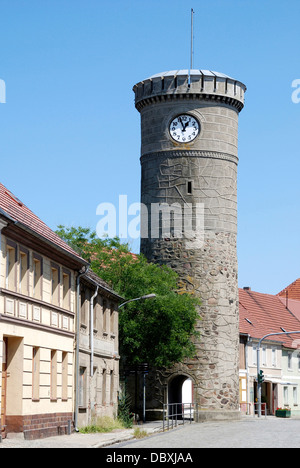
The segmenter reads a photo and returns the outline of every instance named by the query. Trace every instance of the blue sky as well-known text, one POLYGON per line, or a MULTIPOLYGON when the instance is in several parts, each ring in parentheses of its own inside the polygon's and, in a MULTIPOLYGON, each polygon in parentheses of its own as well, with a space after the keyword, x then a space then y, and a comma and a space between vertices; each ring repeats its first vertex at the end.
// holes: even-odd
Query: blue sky
MULTIPOLYGON (((108 202, 118 205, 118 195, 127 194, 129 205, 140 200, 140 119, 134 105, 133 84, 158 72, 189 67, 190 45, 190 9, 195 9, 194 32, 195 39, 194 68, 210 69, 230 75, 247 84, 246 105, 240 116, 239 135, 238 207, 239 219, 238 248, 240 286, 251 286, 253 290, 274 294, 300 276, 299 233, 300 229, 299 188, 300 158, 300 105, 292 102, 292 81, 299 78, 300 0, 212 0, 208 1, 150 0, 0 0, 0 78, 6 82, 6 104, 0 104, 0 139, 1 181, 53 229, 59 224, 88 226, 95 229, 99 218, 95 215, 98 204, 108 202)), ((138 250, 138 242, 134 241, 133 248, 138 250)))

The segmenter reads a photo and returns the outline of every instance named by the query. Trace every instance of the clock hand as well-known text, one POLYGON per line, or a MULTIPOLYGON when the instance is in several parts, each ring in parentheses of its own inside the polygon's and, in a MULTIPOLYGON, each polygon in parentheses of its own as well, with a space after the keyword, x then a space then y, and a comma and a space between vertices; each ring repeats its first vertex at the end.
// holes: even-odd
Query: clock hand
POLYGON ((189 122, 185 122, 187 123, 183 124, 183 130, 181 131, 185 132, 187 127, 189 124, 189 122))
POLYGON ((185 127, 183 123, 181 118, 179 116, 179 120, 182 126, 183 131, 185 131, 185 127))

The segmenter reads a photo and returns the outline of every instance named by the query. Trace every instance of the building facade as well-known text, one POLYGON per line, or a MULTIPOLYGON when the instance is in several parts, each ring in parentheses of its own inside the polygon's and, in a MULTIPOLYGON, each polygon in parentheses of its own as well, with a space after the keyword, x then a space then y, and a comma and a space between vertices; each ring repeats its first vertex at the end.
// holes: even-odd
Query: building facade
MULTIPOLYGON (((239 290, 240 310, 240 406, 243 413, 253 414, 257 409, 255 405, 257 401, 257 352, 259 340, 270 333, 282 333, 286 331, 295 331, 300 330, 300 321, 286 306, 280 297, 251 291, 249 287, 239 290)), ((299 415, 298 407, 300 395, 300 364, 299 335, 287 335, 283 334, 278 336, 270 336, 263 340, 260 347, 260 368, 264 373, 264 382, 262 386, 262 401, 266 406, 267 414, 274 415, 278 407, 289 407, 294 415, 299 415)))
POLYGON ((78 416, 78 427, 84 427, 95 423, 98 417, 106 416, 113 417, 117 416, 117 408, 119 384, 119 360, 118 315, 118 305, 121 298, 107 284, 90 270, 81 280, 80 287, 80 323, 79 346, 79 373, 78 416))
MULTIPOLYGON (((266 408, 267 414, 273 415, 282 400, 281 386, 282 380, 282 347, 278 342, 266 341, 261 349, 260 355, 261 369, 264 373, 265 381, 262 386, 262 403, 266 404, 266 408)), ((242 414, 254 414, 257 409, 257 346, 259 340, 244 336, 241 340, 241 345, 243 349, 244 358, 241 362, 240 369, 240 405, 242 414)), ((264 406, 263 413, 264 415, 264 406)))
POLYGON ((290 407, 292 416, 300 416, 300 348, 295 349, 283 348, 282 353, 282 398, 279 402, 279 407, 290 407))
POLYGON ((88 263, 61 239, 4 186, 0 183, 0 350, 1 438, 14 434, 22 434, 27 440, 67 433, 89 423, 94 415, 115 415, 117 402, 118 376, 118 302, 120 298, 96 275, 88 272, 88 263))

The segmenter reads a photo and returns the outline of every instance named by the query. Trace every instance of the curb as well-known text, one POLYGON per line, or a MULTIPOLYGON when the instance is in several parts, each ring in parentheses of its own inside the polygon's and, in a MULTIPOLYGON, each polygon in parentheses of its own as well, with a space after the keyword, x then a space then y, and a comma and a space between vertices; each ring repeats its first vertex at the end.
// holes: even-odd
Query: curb
POLYGON ((130 436, 124 436, 123 438, 115 439, 108 441, 97 443, 97 444, 92 446, 91 448, 103 448, 107 447, 124 442, 136 439, 133 435, 128 435, 130 436))
MULTIPOLYGON (((91 448, 103 448, 107 447, 124 442, 126 442, 132 440, 140 440, 135 437, 134 434, 132 434, 118 438, 114 438, 113 440, 109 440, 101 442, 100 442, 92 446, 91 448)), ((159 428, 155 429, 150 429, 148 432, 146 428, 147 435, 142 438, 147 438, 151 436, 159 433, 163 433, 163 432, 162 428, 159 428)))

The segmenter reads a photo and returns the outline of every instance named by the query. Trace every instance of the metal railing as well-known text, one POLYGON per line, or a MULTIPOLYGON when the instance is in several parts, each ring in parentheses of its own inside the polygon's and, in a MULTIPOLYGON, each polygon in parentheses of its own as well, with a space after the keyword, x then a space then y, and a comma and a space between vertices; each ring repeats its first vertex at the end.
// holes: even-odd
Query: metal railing
POLYGON ((251 415, 252 413, 252 403, 240 403, 240 412, 243 414, 247 415, 251 415))
MULTIPOLYGON (((259 404, 258 402, 256 403, 241 403, 240 406, 240 410, 242 414, 249 415, 253 415, 254 417, 257 415, 258 415, 259 408, 259 404)), ((267 404, 265 403, 261 403, 261 414, 265 416, 266 418, 268 409, 267 408, 267 404)))
POLYGON ((163 431, 171 429, 179 425, 183 425, 187 422, 191 423, 198 420, 198 404, 194 403, 174 403, 170 404, 163 404, 163 431))
POLYGON ((267 417, 267 404, 265 403, 261 403, 261 405, 258 401, 258 403, 253 403, 254 407, 254 411, 253 412, 254 418, 257 414, 259 418, 260 416, 259 411, 261 411, 261 416, 262 415, 264 415, 266 419, 267 417), (261 410, 260 409, 260 404, 261 406, 261 410))

